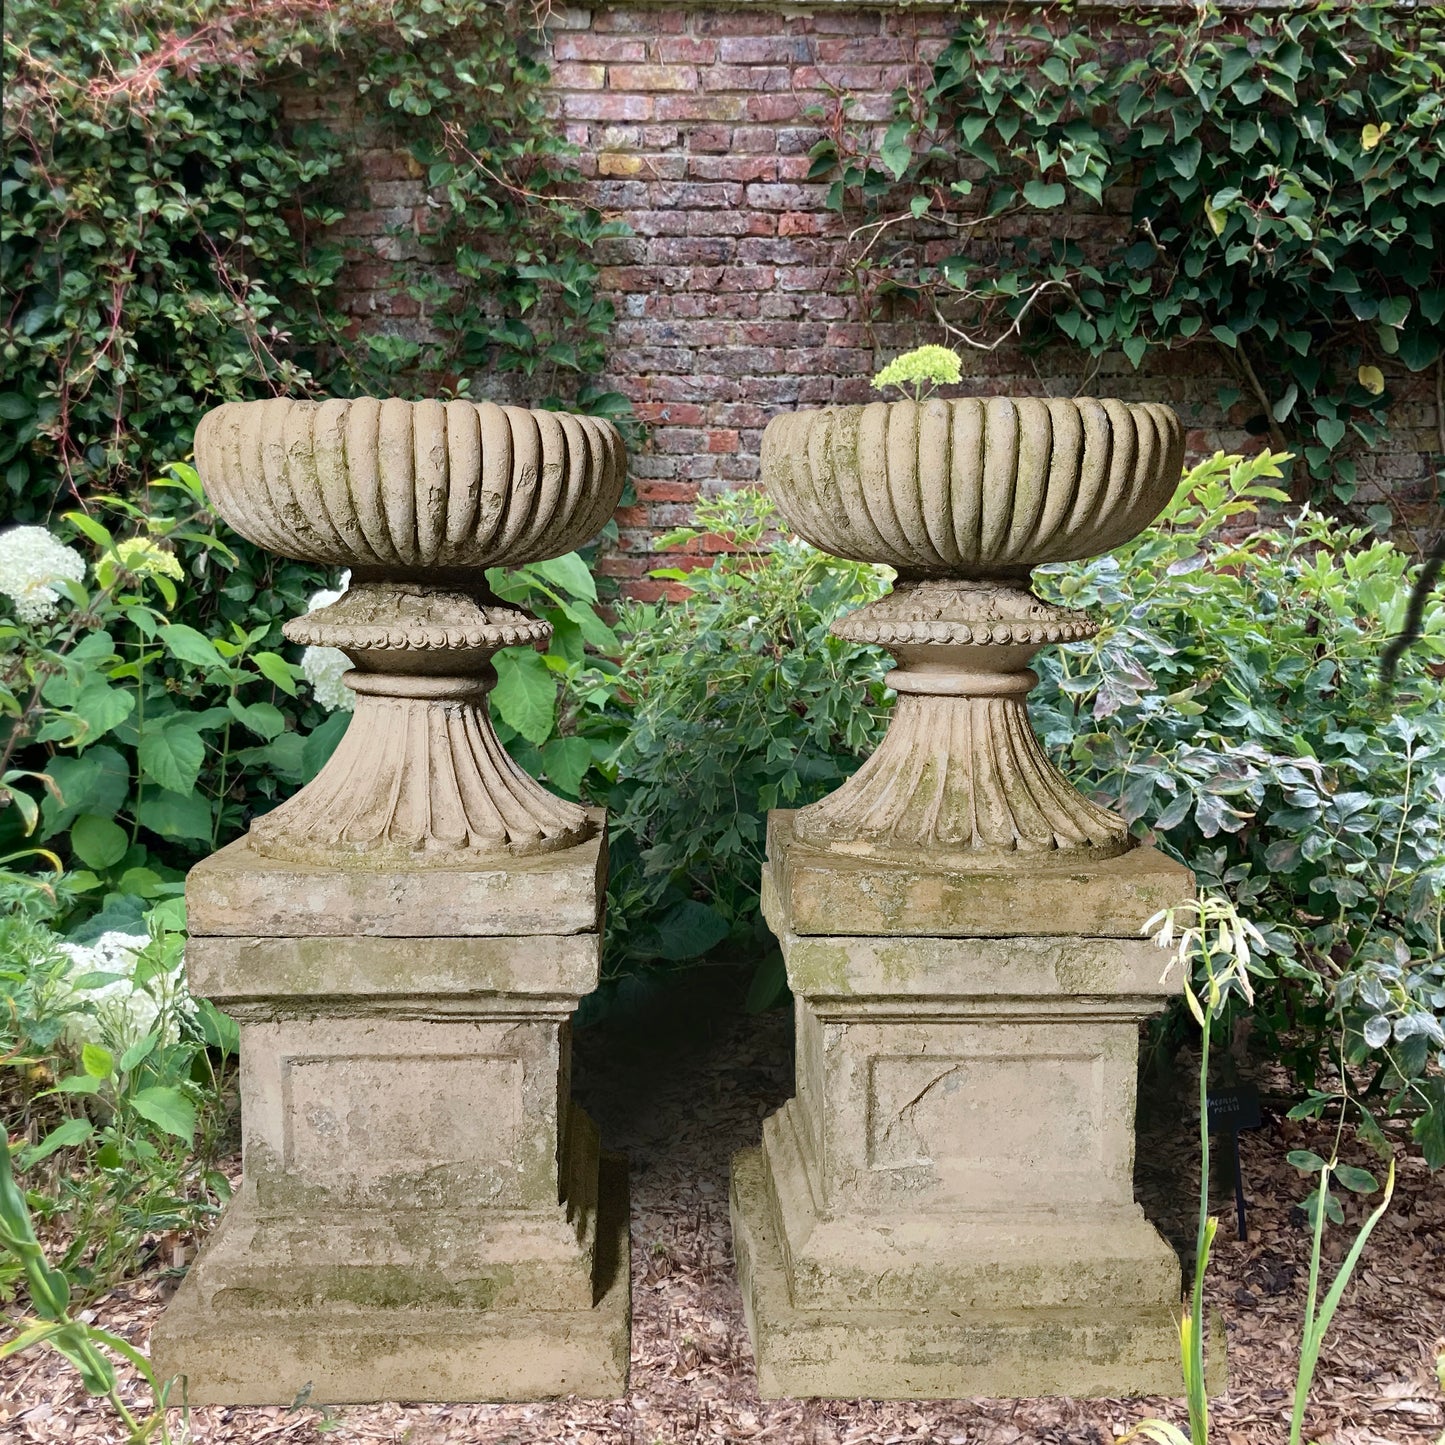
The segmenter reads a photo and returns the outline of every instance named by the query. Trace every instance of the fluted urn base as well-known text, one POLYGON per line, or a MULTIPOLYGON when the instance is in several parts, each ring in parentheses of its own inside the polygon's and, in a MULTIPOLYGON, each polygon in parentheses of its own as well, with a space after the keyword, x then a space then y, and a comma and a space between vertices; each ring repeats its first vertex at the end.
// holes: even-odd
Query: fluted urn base
POLYGON ((495 734, 486 695, 497 679, 490 660, 502 646, 536 644, 550 636, 550 625, 484 595, 385 581, 358 583, 336 603, 287 624, 286 634, 299 643, 340 647, 358 666, 343 679, 357 694, 355 715, 334 754, 311 784, 251 826, 250 845, 264 855, 298 862, 329 861, 353 853, 370 861, 465 866, 490 856, 522 856, 567 848, 592 836, 596 826, 582 807, 552 794, 513 761, 495 734))
POLYGON ((975 581, 901 580, 893 593, 835 623, 833 630, 847 639, 882 644, 897 656, 901 665, 887 679, 900 696, 884 741, 856 774, 833 794, 795 814, 795 835, 811 846, 862 856, 877 856, 956 869, 995 869, 1015 858, 1022 865, 1054 853, 1101 859, 1120 855, 1135 844, 1121 818, 1084 797, 1055 769, 1032 730, 1025 701, 1038 676, 1025 665, 1039 644, 1090 637, 1097 627, 1088 616, 1043 604, 1017 577, 975 581))

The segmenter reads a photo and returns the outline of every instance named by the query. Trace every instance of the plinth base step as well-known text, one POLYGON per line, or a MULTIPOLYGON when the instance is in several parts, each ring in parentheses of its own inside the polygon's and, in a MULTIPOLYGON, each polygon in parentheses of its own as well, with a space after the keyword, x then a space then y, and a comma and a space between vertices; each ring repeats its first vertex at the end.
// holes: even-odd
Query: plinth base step
MULTIPOLYGON (((598 1233, 600 1299, 589 1309, 497 1309, 414 1306, 363 1309, 340 1300, 331 1312, 323 1306, 301 1312, 212 1309, 204 1302, 198 1277, 209 1260, 226 1252, 227 1221, 223 1221, 153 1333, 150 1348, 159 1378, 185 1376, 184 1397, 196 1405, 289 1405, 301 1396, 314 1405, 377 1402, 465 1402, 539 1400, 570 1395, 611 1399, 625 1394, 628 1379, 630 1308, 628 1179, 624 1159, 602 1155, 599 1184, 598 1233)), ((184 1398, 178 1384, 172 1403, 184 1398)))
MULTIPOLYGON (((762 1398, 956 1399, 978 1397, 1111 1397, 1182 1394, 1177 1314, 1165 1307, 1138 1308, 1125 1298, 1111 1311, 1024 1307, 1006 1312, 953 1310, 945 1298, 927 1309, 810 1309, 793 1301, 783 1252, 772 1214, 762 1149, 750 1149, 733 1158, 730 1209, 738 1271, 762 1398)), ((1210 1355, 1223 1366, 1223 1331, 1217 1318, 1212 1322, 1210 1355)), ((1211 1371, 1210 1391, 1223 1387, 1222 1368, 1211 1371)))

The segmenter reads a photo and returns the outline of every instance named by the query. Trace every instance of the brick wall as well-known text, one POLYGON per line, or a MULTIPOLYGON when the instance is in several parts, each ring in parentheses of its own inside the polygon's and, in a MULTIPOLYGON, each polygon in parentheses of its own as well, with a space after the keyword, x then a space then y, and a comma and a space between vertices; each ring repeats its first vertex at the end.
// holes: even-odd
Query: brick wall
MULTIPOLYGON (((603 283, 618 307, 607 382, 630 397, 651 430, 650 442, 631 461, 637 502, 619 512, 620 543, 599 565, 635 597, 663 596, 671 585, 648 577, 655 535, 688 519, 696 497, 756 481, 760 433, 772 414, 791 407, 869 400, 868 376, 898 351, 942 338, 937 328, 906 314, 867 321, 841 287, 840 242, 848 227, 824 208, 825 187, 805 181, 819 124, 804 113, 848 91, 856 120, 887 120, 895 87, 922 79, 953 25, 948 13, 905 8, 788 10, 724 4, 707 7, 610 4, 593 9, 556 9, 552 28, 553 108, 579 150, 592 204, 627 221, 634 235, 602 246, 603 283)), ((967 356, 963 393, 1091 394, 1167 400, 1185 417, 1194 453, 1251 447, 1241 426, 1250 406, 1222 416, 1214 399, 1224 377, 1196 350, 1152 361, 1139 374, 1120 356, 1106 357, 1094 372, 1089 357, 1061 348, 1031 359, 1016 349, 967 356)), ((398 234, 426 199, 413 162, 362 140, 359 176, 368 201, 343 223, 359 252, 345 282, 351 309, 364 326, 417 332, 426 326, 413 301, 391 288, 392 262, 412 244, 398 234)), ((1388 446, 1360 460, 1365 490, 1405 500, 1424 491, 1428 453, 1438 448, 1434 400, 1429 378, 1412 378, 1400 397, 1388 446)), ((1111 218, 1073 213, 1063 223, 1106 244, 1111 218)), ((475 394, 498 394, 482 377, 475 394)))

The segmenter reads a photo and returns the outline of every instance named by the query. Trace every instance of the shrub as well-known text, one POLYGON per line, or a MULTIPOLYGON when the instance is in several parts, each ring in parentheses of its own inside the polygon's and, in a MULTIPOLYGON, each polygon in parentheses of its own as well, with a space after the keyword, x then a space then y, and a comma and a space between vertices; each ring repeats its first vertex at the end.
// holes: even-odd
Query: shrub
MULTIPOLYGON (((0 1090, 9 1132, 23 1141, 15 1156, 32 1206, 60 1244, 56 1268, 85 1294, 104 1288, 135 1268, 145 1246, 165 1233, 192 1228, 230 1197, 229 1181, 214 1165, 228 1127, 221 1082, 238 1043, 235 1025, 207 1001, 191 999, 184 982, 180 901, 154 909, 140 934, 106 933, 87 946, 68 942, 52 931, 53 908, 42 888, 7 889, 7 916, 0 924, 0 1090)), ((0 1294, 7 1291, 22 1263, 11 1256, 0 1261, 0 1294)))
POLYGON ((1204 886, 1226 892, 1260 930, 1253 1025, 1306 1086, 1341 1059, 1374 1071, 1361 1107, 1417 1111, 1416 1134, 1433 1166, 1445 1163, 1445 1082, 1428 1064, 1445 1050, 1445 955, 1440 944, 1445 878, 1445 608, 1435 596, 1389 700, 1377 688, 1380 653, 1402 625, 1414 567, 1402 550, 1365 529, 1339 525, 1309 508, 1236 540, 1232 535, 1261 500, 1278 500, 1279 459, 1267 454, 1245 461, 1218 456, 1189 472, 1157 527, 1107 557, 1036 571, 1040 592, 1054 601, 1101 611, 1106 625, 1092 641, 1043 651, 1035 664, 1043 680, 1031 699, 1035 722, 1067 772, 1195 870, 1204 886))
POLYGON ((720 532, 743 551, 721 554, 710 568, 663 569, 654 575, 688 582, 691 594, 680 604, 624 606, 619 625, 627 641, 609 703, 628 715, 625 735, 612 763, 613 860, 608 967, 615 971, 627 960, 690 958, 722 943, 751 950, 765 937, 756 902, 767 809, 803 804, 839 785, 869 751, 882 723, 884 653, 844 643, 827 632, 838 614, 884 591, 886 571, 829 557, 793 537, 763 543, 778 519, 771 501, 754 492, 700 502, 695 527, 662 538, 663 546, 685 545, 705 533, 720 532))

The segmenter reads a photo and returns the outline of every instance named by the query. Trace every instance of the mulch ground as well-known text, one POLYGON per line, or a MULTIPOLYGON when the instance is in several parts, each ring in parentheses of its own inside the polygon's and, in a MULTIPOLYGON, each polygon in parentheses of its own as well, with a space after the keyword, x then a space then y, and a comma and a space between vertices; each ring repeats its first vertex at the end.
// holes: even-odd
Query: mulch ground
MULTIPOLYGON (((791 1093, 791 1045, 786 1017, 747 1018, 738 1005, 745 979, 714 969, 663 985, 639 986, 599 1024, 578 1031, 575 1087, 610 1145, 630 1156, 632 1197, 633 1358, 630 1394, 611 1403, 570 1400, 535 1405, 371 1406, 334 1409, 196 1409, 189 1423, 194 1445, 308 1445, 323 1441, 426 1445, 706 1445, 736 1441, 820 1445, 1106 1445, 1145 1415, 1183 1421, 1179 1401, 978 1400, 924 1403, 759 1401, 733 1268, 727 1214, 727 1168, 731 1153, 756 1141, 762 1118, 791 1093)), ((1434 1369, 1445 1338, 1445 1177, 1431 1178, 1420 1160, 1405 1158, 1391 1210, 1377 1230, 1327 1339, 1312 1399, 1309 1437, 1328 1445, 1431 1445, 1445 1438, 1445 1403, 1434 1369)), ((1250 1238, 1236 1240, 1227 1184, 1217 1200, 1221 1221, 1207 1292, 1228 1326, 1229 1385, 1213 1406, 1216 1443, 1269 1445, 1285 1441, 1308 1260, 1308 1235, 1295 1205, 1307 1190, 1283 1156, 1294 1147, 1329 1152, 1329 1130, 1272 1116, 1242 1140, 1250 1238)), ((123 1433, 54 1353, 36 1351, 0 1364, 0 1440, 19 1444, 123 1442, 123 1433)), ((1197 1171, 1186 1072, 1146 1083, 1141 1111, 1139 1198, 1164 1233, 1188 1251, 1197 1171)), ((92 1304, 95 1321, 141 1345, 177 1281, 159 1266, 92 1304)), ((1330 1274, 1354 1231, 1337 1228, 1326 1238, 1330 1274)), ((1347 1162, 1375 1165, 1363 1150, 1352 1148, 1347 1162)), ((130 1378, 125 1395, 144 1403, 130 1378)))

